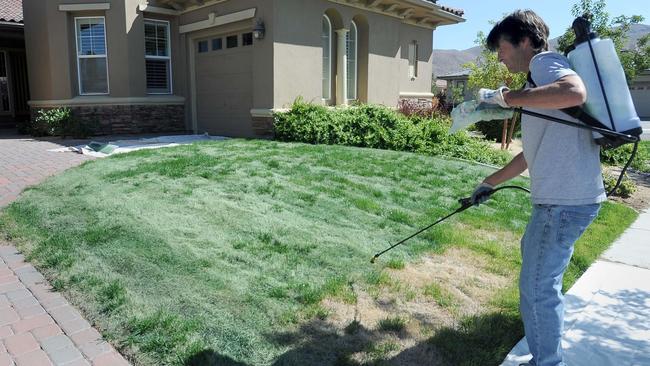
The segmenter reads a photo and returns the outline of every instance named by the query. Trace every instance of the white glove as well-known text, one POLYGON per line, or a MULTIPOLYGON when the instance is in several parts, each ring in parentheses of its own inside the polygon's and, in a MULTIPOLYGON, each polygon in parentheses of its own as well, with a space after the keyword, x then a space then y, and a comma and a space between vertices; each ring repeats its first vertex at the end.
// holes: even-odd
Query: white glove
POLYGON ((482 88, 478 92, 479 101, 484 103, 495 104, 499 105, 503 108, 511 108, 506 102, 503 95, 503 91, 507 91, 511 90, 507 87, 503 86, 495 90, 482 88))
POLYGON ((477 206, 482 203, 486 201, 490 196, 495 187, 483 181, 480 185, 478 185, 472 194, 471 199, 471 203, 477 206))

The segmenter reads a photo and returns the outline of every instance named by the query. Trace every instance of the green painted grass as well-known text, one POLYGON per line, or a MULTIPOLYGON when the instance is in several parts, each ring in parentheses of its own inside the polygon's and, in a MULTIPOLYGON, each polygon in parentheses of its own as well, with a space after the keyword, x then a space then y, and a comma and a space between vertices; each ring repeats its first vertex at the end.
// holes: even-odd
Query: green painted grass
MULTIPOLYGON (((351 343, 347 337, 361 332, 359 323, 341 334, 315 329, 311 326, 332 315, 321 303, 326 297, 348 305, 358 302, 356 288, 371 293, 387 290, 402 294, 405 302, 416 299, 415 292, 389 276, 386 269, 399 270, 426 253, 444 253, 447 248, 461 246, 492 263, 494 272, 516 273, 519 259, 517 238, 523 233, 529 212, 528 196, 516 191, 502 191, 486 204, 466 211, 381 257, 375 266, 368 261, 376 253, 458 207, 457 199, 469 195, 477 182, 493 170, 488 167, 408 153, 334 146, 320 146, 234 139, 158 150, 146 150, 90 162, 31 188, 0 214, 0 232, 17 246, 76 305, 137 365, 305 365, 315 356, 324 364, 345 363, 354 352, 376 353, 379 358, 398 352, 391 347, 351 343), (494 237, 476 233, 496 233, 494 237), (318 347, 328 351, 313 352, 318 347)), ((463 318, 458 328, 442 329, 429 340, 448 354, 447 342, 436 342, 441 333, 459 341, 469 334, 460 363, 451 351, 450 364, 490 364, 517 340, 518 324, 512 309, 516 293, 495 294, 493 310, 509 315, 486 322, 463 318), (489 325, 503 330, 504 337, 471 333, 489 325)), ((609 203, 588 233, 597 245, 585 241, 585 248, 576 250, 578 262, 571 275, 575 276, 623 230, 635 216, 627 208, 609 203)), ((526 180, 518 179, 515 184, 526 185, 526 180)))

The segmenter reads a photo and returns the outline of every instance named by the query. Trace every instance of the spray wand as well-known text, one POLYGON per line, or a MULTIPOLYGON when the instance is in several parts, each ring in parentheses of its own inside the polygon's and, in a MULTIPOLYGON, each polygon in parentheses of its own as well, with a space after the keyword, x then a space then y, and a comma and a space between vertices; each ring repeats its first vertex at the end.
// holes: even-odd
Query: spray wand
MULTIPOLYGON (((385 253, 402 244, 414 237, 427 230, 439 223, 458 213, 463 211, 474 205, 478 207, 478 203, 474 204, 473 205, 471 197, 466 197, 458 200, 461 206, 457 209, 451 213, 444 217, 439 219, 433 223, 419 230, 411 235, 392 245, 388 248, 374 255, 370 262, 374 264, 377 258, 385 253)), ((507 186, 503 186, 492 190, 486 194, 488 197, 500 190, 505 189, 516 189, 524 191, 530 193, 528 189, 518 186, 511 185, 507 186)))

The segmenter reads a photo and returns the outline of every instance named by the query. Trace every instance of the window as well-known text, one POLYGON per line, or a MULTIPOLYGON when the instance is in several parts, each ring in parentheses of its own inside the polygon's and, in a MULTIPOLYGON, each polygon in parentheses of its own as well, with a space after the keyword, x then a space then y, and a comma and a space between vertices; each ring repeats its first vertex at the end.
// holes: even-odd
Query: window
POLYGON ((218 38, 216 39, 212 39, 212 50, 215 51, 223 49, 223 42, 222 38, 218 38))
POLYGON ((206 40, 202 41, 199 41, 198 44, 198 51, 199 53, 203 53, 208 52, 208 41, 206 40))
POLYGON ((357 53, 358 33, 356 24, 352 21, 350 29, 346 36, 347 71, 347 88, 348 100, 357 100, 357 53))
POLYGON ((77 46, 77 60, 79 84, 79 91, 80 95, 108 94, 109 91, 108 82, 107 56, 105 30, 105 19, 102 17, 94 17, 92 18, 75 18, 75 27, 77 46))
POLYGON ((147 94, 169 94, 172 92, 171 83, 171 62, 169 21, 145 20, 144 24, 145 28, 145 44, 146 74, 147 94))
POLYGON ((413 80, 417 77, 418 70, 417 69, 418 50, 418 46, 416 41, 414 41, 409 44, 408 52, 409 62, 409 77, 412 81, 413 80))
POLYGON ((244 46, 248 46, 253 44, 253 36, 252 32, 248 32, 250 33, 246 33, 242 34, 242 45, 244 46))
POLYGON ((226 40, 227 48, 233 48, 238 47, 238 36, 236 35, 232 35, 234 36, 228 36, 226 40))
POLYGON ((332 72, 331 53, 331 23, 328 17, 324 15, 322 22, 322 52, 323 56, 322 61, 322 98, 326 100, 331 99, 331 76, 332 72))

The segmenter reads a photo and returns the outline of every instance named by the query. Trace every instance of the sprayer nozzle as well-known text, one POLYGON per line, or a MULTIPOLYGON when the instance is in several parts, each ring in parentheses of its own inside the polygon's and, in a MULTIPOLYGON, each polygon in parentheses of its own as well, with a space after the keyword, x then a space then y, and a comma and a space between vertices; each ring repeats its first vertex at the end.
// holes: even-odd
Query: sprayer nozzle
POLYGON ((373 264, 375 263, 377 256, 375 256, 371 259, 370 263, 373 264))

